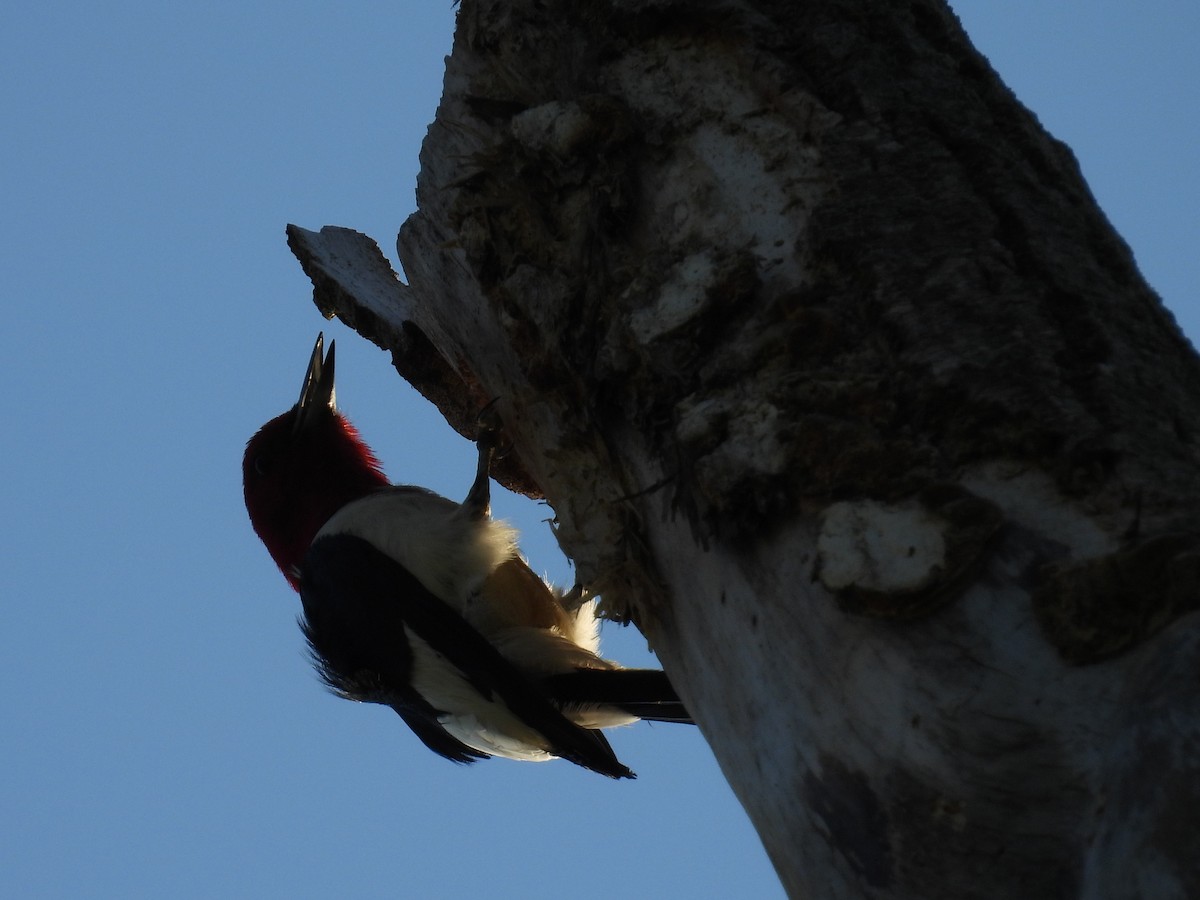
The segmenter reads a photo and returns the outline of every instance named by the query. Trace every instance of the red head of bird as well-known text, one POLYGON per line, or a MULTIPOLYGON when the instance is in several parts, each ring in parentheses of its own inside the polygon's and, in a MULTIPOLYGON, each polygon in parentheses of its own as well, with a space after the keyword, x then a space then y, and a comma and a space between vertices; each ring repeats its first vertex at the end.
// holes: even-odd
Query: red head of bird
POLYGON ((317 338, 297 404, 268 422, 248 441, 243 460, 244 498, 253 527, 292 587, 299 589, 297 571, 319 529, 343 506, 389 484, 376 458, 350 422, 335 408, 335 345, 331 341, 328 356, 323 358, 323 336, 317 338))

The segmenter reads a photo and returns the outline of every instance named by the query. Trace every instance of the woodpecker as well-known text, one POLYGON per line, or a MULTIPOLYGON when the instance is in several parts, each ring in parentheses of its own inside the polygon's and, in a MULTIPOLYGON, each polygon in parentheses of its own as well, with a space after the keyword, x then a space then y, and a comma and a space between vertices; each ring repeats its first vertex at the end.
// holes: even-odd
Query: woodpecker
POLYGON ((339 697, 391 706, 429 750, 463 764, 494 756, 533 761, 561 758, 615 779, 636 777, 617 758, 600 729, 646 720, 692 723, 663 671, 623 668, 598 654, 598 626, 593 603, 575 604, 537 578, 519 553, 514 529, 490 517, 490 465, 497 440, 495 428, 482 425, 475 479, 461 504, 419 487, 390 484, 374 454, 335 405, 335 342, 323 357, 323 335, 317 337, 297 404, 262 427, 248 442, 243 461, 244 496, 251 523, 282 573, 301 598, 300 625, 319 676, 339 697))

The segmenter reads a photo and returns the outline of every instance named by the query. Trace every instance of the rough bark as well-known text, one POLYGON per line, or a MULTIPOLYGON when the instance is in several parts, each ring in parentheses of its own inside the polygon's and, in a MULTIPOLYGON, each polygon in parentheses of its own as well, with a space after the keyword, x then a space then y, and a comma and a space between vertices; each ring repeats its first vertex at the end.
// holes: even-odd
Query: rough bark
POLYGON ((1079 897, 1200 896, 1200 673, 1199 362, 1093 201, 1069 150, 1045 134, 967 42, 951 12, 937 0, 689 3, 464 0, 440 109, 423 149, 417 211, 397 242, 409 284, 401 285, 371 241, 346 229, 289 230, 291 244, 314 281, 316 303, 393 352, 398 369, 465 431, 472 411, 495 395, 518 454, 500 480, 553 504, 561 545, 612 611, 644 629, 690 706, 793 897, 1079 897))

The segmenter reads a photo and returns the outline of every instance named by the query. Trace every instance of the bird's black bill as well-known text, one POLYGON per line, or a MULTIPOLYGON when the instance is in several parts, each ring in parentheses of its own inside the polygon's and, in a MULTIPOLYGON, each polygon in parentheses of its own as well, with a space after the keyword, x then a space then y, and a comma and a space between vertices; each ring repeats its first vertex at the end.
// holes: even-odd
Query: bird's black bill
POLYGON ((319 333, 314 347, 296 407, 297 414, 293 430, 299 431, 315 412, 331 410, 335 408, 335 342, 331 340, 328 353, 323 357, 323 333, 319 333))

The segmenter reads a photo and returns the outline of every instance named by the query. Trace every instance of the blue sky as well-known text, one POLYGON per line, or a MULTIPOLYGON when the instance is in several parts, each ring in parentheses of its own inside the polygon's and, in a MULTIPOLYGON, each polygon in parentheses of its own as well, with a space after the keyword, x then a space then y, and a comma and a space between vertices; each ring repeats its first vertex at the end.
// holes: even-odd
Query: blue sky
MULTIPOLYGON (((250 530, 242 507, 239 464, 243 444, 258 425, 294 402, 313 337, 320 328, 339 341, 339 399, 395 478, 461 497, 472 478, 473 452, 391 370, 386 355, 315 313, 308 283, 285 246, 283 225, 343 224, 372 234, 394 260, 394 233, 411 210, 419 144, 436 108, 454 15, 450 3, 281 4, 30 4, 8 11, 0 37, 1 272, 7 330, 0 438, 4 627, 0 629, 0 894, 13 897, 520 896, 568 892, 574 897, 780 897, 766 856, 698 734, 686 728, 636 726, 613 736, 619 755, 641 778, 617 784, 563 763, 536 765, 494 760, 464 770, 427 753, 388 710, 345 703, 324 693, 308 667, 294 621, 299 605, 250 530)), ((1073 147, 1099 201, 1193 341, 1198 336, 1200 95, 1193 47, 1200 11, 1192 0, 1143 4, 963 1, 955 5, 980 48, 1051 131, 1073 147)), ((501 494, 496 511, 520 525, 533 566, 566 581, 570 572, 548 533, 549 509, 501 494)), ((606 651, 627 663, 649 662, 637 633, 606 627, 606 651)))

